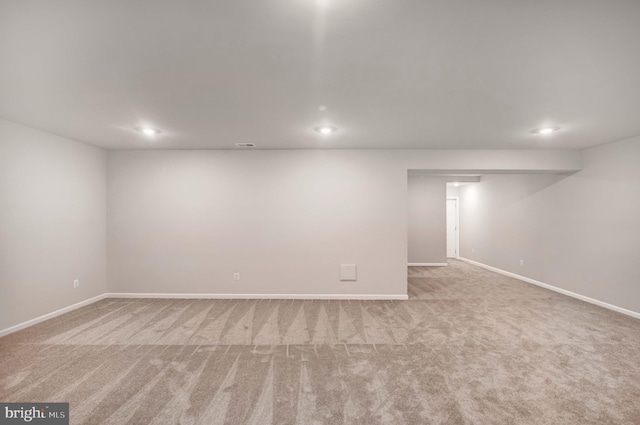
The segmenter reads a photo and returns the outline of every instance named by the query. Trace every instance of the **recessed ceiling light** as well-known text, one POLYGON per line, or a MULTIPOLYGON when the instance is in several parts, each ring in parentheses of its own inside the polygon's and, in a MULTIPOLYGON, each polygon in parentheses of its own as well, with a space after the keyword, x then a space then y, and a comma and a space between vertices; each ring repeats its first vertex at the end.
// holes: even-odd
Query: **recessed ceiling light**
POLYGON ((455 182, 454 185, 455 187, 459 187, 460 183, 459 185, 459 182, 455 182))
POLYGON ((333 133, 337 131, 337 128, 332 126, 320 126, 315 128, 315 131, 319 133, 324 135, 328 135, 333 133))
POLYGON ((544 127, 531 131, 535 134, 545 135, 549 135, 558 131, 559 129, 559 127, 544 127))
POLYGON ((138 131, 147 136, 153 136, 161 133, 161 131, 157 129, 149 127, 141 127, 137 129, 139 130, 138 131))

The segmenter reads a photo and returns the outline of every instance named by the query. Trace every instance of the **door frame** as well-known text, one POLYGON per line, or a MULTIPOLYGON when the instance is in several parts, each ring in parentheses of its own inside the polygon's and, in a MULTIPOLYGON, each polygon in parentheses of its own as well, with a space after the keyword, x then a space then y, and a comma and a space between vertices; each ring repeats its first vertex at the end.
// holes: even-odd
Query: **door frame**
MULTIPOLYGON (((459 202, 459 196, 447 196, 446 201, 452 200, 456 200, 455 207, 455 225, 456 229, 455 240, 455 251, 456 255, 453 257, 446 257, 449 258, 460 258, 460 241, 459 243, 460 237, 460 233, 459 216, 460 218, 459 209, 460 211, 459 202)), ((447 231, 448 234, 448 226, 445 226, 447 231)), ((445 210, 446 212, 446 207, 445 210)))

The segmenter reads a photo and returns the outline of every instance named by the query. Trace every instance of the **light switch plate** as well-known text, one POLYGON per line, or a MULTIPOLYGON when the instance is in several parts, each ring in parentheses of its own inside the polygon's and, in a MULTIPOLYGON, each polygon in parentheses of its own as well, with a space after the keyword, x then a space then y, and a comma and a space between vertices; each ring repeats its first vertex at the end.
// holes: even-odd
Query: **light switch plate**
POLYGON ((340 280, 343 281, 356 281, 357 279, 357 266, 354 264, 342 264, 340 267, 340 280))

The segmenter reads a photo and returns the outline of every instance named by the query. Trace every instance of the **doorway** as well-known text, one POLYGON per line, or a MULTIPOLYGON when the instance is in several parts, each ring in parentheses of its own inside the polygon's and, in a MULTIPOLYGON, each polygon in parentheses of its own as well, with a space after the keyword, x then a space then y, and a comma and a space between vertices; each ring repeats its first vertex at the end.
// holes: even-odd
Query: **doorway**
POLYGON ((459 255, 459 222, 458 197, 448 197, 446 204, 446 254, 447 258, 457 258, 459 255))

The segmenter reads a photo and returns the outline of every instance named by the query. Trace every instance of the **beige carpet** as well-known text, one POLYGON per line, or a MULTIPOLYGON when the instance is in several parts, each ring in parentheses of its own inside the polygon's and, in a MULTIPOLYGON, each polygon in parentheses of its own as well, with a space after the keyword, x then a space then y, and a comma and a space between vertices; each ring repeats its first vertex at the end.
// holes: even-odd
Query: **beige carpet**
POLYGON ((0 401, 70 401, 72 424, 551 424, 640 424, 640 321, 457 261, 450 261, 450 267, 409 269, 409 301, 186 300, 145 300, 107 299, 0 339, 0 401))

